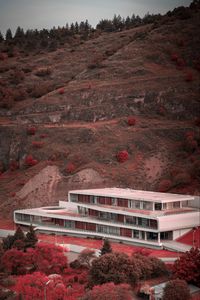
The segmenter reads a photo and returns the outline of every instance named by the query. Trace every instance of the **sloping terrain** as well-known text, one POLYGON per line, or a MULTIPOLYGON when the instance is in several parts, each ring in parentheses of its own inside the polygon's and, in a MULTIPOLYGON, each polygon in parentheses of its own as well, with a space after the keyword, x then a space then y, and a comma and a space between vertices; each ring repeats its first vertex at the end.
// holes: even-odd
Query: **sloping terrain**
POLYGON ((200 20, 199 11, 194 11, 191 18, 184 20, 173 19, 157 26, 151 24, 124 31, 98 34, 92 39, 81 41, 78 37, 70 43, 66 43, 63 48, 51 53, 40 53, 30 57, 21 56, 10 58, 1 62, 0 72, 0 83, 3 87, 8 86, 14 94, 25 89, 27 93, 23 100, 10 103, 10 107, 0 109, 0 159, 3 173, 0 178, 0 200, 1 214, 10 213, 17 208, 53 204, 66 198, 68 189, 113 186, 130 187, 136 189, 158 190, 199 194, 200 188, 200 165, 199 152, 200 146, 199 123, 200 112, 199 89, 199 73, 198 69, 200 42, 199 36, 200 20), (116 154, 124 150, 128 152, 128 159, 122 163, 117 160, 116 154), (31 154, 37 162, 36 166, 26 166, 26 156, 31 154), (19 169, 11 171, 8 164, 11 160, 19 163, 19 169), (27 133, 29 127, 34 128, 34 134, 27 133), (131 126, 130 115, 135 121, 135 125, 131 126), (24 72, 25 76, 20 76, 19 70, 24 72), (50 188, 54 193, 47 193, 50 188), (45 180, 46 175, 51 178, 45 180))

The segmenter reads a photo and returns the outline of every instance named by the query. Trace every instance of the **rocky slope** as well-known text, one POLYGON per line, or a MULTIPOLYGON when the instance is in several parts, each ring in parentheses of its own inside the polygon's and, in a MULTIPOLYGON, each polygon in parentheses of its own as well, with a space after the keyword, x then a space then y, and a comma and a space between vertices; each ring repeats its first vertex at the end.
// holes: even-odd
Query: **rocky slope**
POLYGON ((98 34, 96 38, 85 41, 76 40, 70 44, 66 43, 63 48, 51 53, 41 53, 31 57, 18 56, 2 62, 0 70, 1 84, 6 84, 15 91, 22 89, 32 91, 23 101, 15 102, 9 110, 2 108, 0 112, 0 160, 3 173, 0 178, 0 205, 2 214, 10 213, 17 208, 54 204, 66 198, 68 189, 113 186, 120 186, 140 189, 172 191, 198 194, 200 190, 200 170, 199 151, 200 147, 199 122, 200 113, 199 92, 199 73, 198 69, 200 41, 199 36, 199 11, 194 11, 191 18, 183 20, 170 19, 156 26, 152 24, 120 32, 98 34), (13 70, 24 70, 29 68, 23 79, 13 83, 13 70), (128 151, 128 159, 121 164, 115 156, 122 150, 128 151), (29 154, 39 163, 30 167, 24 162, 29 154), (19 169, 11 171, 8 166, 14 161, 19 163, 19 169), (38 77, 38 71, 48 67, 51 71, 38 77), (131 127, 128 121, 131 115, 137 123, 131 127), (34 135, 26 131, 34 127, 34 135))

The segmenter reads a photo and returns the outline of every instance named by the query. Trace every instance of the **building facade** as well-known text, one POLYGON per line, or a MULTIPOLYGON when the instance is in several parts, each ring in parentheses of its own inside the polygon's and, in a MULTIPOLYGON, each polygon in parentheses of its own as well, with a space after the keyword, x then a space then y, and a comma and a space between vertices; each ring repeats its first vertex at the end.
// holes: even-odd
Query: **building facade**
POLYGON ((193 202, 197 199, 193 196, 176 194, 162 193, 115 188, 105 188, 101 189, 75 190, 68 193, 68 201, 60 201, 58 207, 45 207, 30 209, 18 210, 14 212, 14 220, 16 224, 28 225, 31 224, 40 230, 61 233, 69 235, 83 236, 103 238, 108 238, 120 241, 137 244, 156 247, 162 247, 163 241, 170 240, 174 240, 186 233, 194 227, 199 226, 200 214, 198 209, 192 206, 193 202))

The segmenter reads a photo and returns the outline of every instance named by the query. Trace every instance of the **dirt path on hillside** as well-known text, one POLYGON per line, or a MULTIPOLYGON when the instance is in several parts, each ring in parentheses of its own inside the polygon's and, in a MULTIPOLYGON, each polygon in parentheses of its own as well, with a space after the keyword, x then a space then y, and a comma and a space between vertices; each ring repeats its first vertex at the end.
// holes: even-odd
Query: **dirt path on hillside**
MULTIPOLYGON (((136 118, 136 125, 133 127, 129 126, 128 128, 134 131, 142 130, 155 129, 166 129, 164 128, 171 129, 175 129, 186 128, 192 126, 191 122, 190 120, 186 121, 161 119, 153 118, 148 119, 144 117, 138 116, 136 118)), ((34 124, 34 125, 38 127, 49 128, 89 128, 87 129, 102 127, 100 126, 112 125, 110 126, 115 125, 121 123, 119 122, 124 122, 124 125, 127 120, 128 119, 122 118, 117 118, 115 119, 98 121, 94 122, 84 122, 50 123, 46 123, 34 124)), ((23 126, 22 122, 14 121, 4 118, 0 118, 0 126, 10 127, 19 126, 17 125, 23 126)), ((32 125, 32 124, 24 124, 25 127, 32 125)), ((43 113, 38 113, 38 115, 39 115, 43 113)))

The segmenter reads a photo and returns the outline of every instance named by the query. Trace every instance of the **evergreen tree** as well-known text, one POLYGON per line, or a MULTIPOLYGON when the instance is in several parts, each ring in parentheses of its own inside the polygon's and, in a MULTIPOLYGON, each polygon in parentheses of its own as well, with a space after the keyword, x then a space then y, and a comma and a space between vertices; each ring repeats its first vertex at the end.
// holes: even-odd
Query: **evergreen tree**
POLYGON ((22 39, 23 38, 25 34, 24 35, 24 31, 19 25, 16 30, 14 38, 17 39, 22 39))
POLYGON ((4 38, 0 30, 0 43, 4 41, 4 38))
POLYGON ((89 24, 87 18, 84 25, 84 29, 86 33, 87 31, 87 34, 90 30, 91 26, 89 24))
POLYGON ((128 15, 125 21, 125 25, 127 29, 129 29, 131 25, 131 20, 129 16, 128 15))
POLYGON ((25 240, 25 236, 23 231, 20 226, 18 226, 13 237, 14 241, 14 242, 19 240, 24 241, 25 240))
POLYGON ((110 243, 108 239, 106 239, 105 238, 104 243, 101 249, 100 250, 100 254, 101 256, 105 254, 113 252, 112 251, 112 249, 110 243))
POLYGON ((2 239, 3 243, 3 249, 6 250, 11 249, 14 242, 14 237, 10 235, 8 235, 8 236, 2 239))
POLYGON ((75 22, 75 34, 78 34, 79 32, 79 27, 78 22, 75 22))
POLYGON ((79 27, 80 32, 83 33, 85 30, 85 23, 82 21, 81 20, 79 27))
POLYGON ((115 14, 112 21, 114 29, 114 30, 118 30, 122 28, 122 19, 120 15, 116 16, 115 14))
POLYGON ((70 28, 71 33, 74 33, 75 29, 75 27, 73 23, 71 23, 70 28))
POLYGON ((25 242, 25 247, 27 248, 32 247, 30 248, 34 248, 36 244, 38 241, 38 239, 34 229, 32 225, 30 225, 29 230, 26 235, 25 242))
POLYGON ((6 41, 8 41, 12 40, 12 33, 10 27, 6 32, 6 41))

